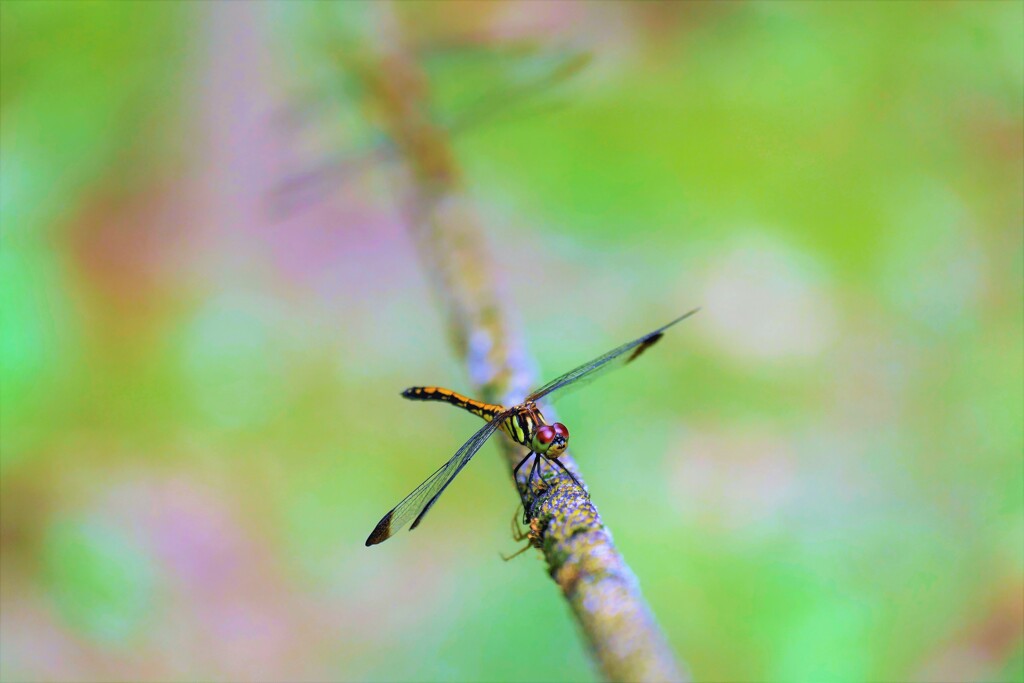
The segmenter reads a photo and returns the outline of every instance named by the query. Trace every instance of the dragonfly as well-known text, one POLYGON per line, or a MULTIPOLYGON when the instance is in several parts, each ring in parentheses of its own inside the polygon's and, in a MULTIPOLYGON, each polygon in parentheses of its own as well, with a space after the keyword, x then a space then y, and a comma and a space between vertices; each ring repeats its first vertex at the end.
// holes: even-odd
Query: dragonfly
MULTIPOLYGON (((400 394, 407 399, 421 401, 438 401, 456 406, 484 419, 486 423, 461 446, 451 458, 381 519, 364 543, 368 547, 385 541, 412 521, 410 529, 415 529, 455 478, 493 434, 502 430, 515 442, 528 448, 529 452, 513 469, 513 480, 527 461, 534 459, 526 483, 526 491, 532 491, 531 484, 541 462, 545 461, 565 473, 578 488, 586 490, 559 459, 568 446, 569 432, 564 424, 547 422, 537 404, 541 399, 551 400, 555 394, 589 382, 611 370, 630 363, 659 341, 667 330, 700 310, 696 308, 668 323, 634 340, 620 346, 555 378, 534 391, 518 404, 510 407, 478 401, 446 388, 431 386, 419 386, 406 389, 400 394)), ((527 502, 520 491, 525 510, 527 502)))

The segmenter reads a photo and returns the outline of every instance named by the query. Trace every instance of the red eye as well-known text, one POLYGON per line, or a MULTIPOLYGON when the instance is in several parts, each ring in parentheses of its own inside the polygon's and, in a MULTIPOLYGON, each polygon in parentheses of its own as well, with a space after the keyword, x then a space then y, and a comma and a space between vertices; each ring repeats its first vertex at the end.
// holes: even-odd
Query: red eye
POLYGON ((555 429, 552 426, 544 425, 537 430, 536 439, 542 444, 548 444, 552 442, 555 437, 556 433, 555 429))
POLYGON ((555 434, 563 437, 568 438, 569 434, 568 429, 561 423, 554 423, 551 428, 554 430, 555 434))

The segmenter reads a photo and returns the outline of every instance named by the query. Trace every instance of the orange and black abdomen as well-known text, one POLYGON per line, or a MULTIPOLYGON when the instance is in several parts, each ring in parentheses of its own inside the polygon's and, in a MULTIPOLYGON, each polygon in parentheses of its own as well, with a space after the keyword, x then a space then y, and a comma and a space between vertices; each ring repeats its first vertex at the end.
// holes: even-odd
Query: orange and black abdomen
POLYGON ((411 387, 402 392, 403 397, 412 400, 445 402, 466 410, 488 421, 505 409, 500 405, 483 403, 470 398, 445 388, 429 386, 427 387, 411 387))

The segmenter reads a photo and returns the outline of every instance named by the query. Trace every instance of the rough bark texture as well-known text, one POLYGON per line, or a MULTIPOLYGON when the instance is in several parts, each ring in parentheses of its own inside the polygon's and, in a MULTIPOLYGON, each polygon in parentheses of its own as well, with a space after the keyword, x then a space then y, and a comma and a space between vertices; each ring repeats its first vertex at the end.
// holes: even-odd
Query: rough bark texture
MULTIPOLYGON (((357 56, 349 56, 346 66, 355 72, 365 88, 378 121, 407 165, 407 218, 422 261, 447 316, 454 349, 467 365, 472 385, 482 400, 513 405, 526 394, 535 380, 521 345, 509 324, 495 276, 496 269, 483 239, 479 218, 465 196, 446 132, 430 120, 428 86, 416 62, 401 51, 401 32, 394 24, 377 43, 389 45, 387 53, 365 49, 357 56)), ((640 593, 636 579, 613 544, 611 537, 591 499, 564 475, 536 482, 530 507, 530 541, 544 553, 550 574, 567 599, 603 677, 615 681, 681 681, 687 679, 640 593)), ((504 437, 502 447, 511 468, 523 458, 524 449, 504 437)), ((582 480, 573 458, 568 452, 559 459, 582 480)), ((525 492, 528 465, 520 470, 516 485, 525 492)), ((554 419, 549 409, 544 411, 550 422, 554 419)))

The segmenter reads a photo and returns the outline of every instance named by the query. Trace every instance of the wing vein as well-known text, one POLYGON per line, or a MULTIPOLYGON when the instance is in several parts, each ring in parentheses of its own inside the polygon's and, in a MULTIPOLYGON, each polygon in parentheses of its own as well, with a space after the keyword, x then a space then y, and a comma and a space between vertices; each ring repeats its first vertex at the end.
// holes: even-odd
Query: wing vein
POLYGON ((414 518, 411 528, 415 528, 455 477, 490 437, 515 410, 511 409, 497 415, 466 441, 451 458, 382 518, 365 542, 367 546, 379 543, 389 538, 414 518))
POLYGON ((667 329, 696 313, 701 309, 695 308, 663 326, 636 339, 620 346, 550 381, 529 395, 525 400, 528 402, 537 401, 569 386, 584 381, 590 381, 620 365, 611 363, 631 350, 636 349, 634 353, 624 359, 621 365, 628 363, 636 358, 645 350, 658 341, 667 329))

